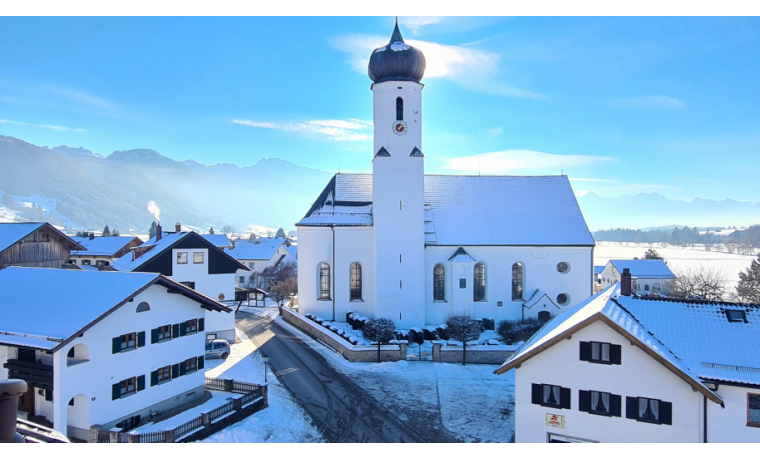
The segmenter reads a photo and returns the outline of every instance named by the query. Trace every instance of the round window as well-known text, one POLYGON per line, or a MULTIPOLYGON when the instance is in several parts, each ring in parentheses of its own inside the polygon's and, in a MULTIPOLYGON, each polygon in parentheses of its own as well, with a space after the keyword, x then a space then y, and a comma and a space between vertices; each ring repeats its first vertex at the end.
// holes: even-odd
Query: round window
POLYGON ((560 293, 557 297, 556 299, 558 304, 563 305, 567 305, 569 302, 569 297, 568 295, 564 293, 560 293))
POLYGON ((556 267, 557 271, 561 273, 567 273, 569 270, 569 264, 566 262, 559 262, 556 267))

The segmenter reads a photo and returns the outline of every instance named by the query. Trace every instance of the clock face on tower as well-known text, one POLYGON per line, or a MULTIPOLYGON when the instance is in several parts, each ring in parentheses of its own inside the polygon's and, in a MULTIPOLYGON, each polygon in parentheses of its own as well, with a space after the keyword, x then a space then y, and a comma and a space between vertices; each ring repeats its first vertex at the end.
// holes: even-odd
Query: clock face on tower
POLYGON ((392 127, 392 131, 397 135, 404 135, 407 131, 407 125, 404 121, 398 120, 393 123, 392 127))

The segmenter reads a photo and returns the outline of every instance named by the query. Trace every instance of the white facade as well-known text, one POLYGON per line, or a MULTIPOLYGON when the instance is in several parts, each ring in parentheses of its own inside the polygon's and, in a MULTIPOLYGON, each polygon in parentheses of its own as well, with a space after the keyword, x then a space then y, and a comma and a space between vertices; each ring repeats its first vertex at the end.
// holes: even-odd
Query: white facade
MULTIPOLYGON (((668 282, 675 278, 673 274, 654 277, 649 277, 645 275, 639 274, 632 271, 632 277, 636 287, 635 294, 641 296, 655 294, 667 295, 667 288, 668 282)), ((601 284, 602 290, 621 281, 621 273, 615 265, 610 261, 605 266, 600 275, 601 284)), ((635 262, 644 262, 642 259, 635 262)))

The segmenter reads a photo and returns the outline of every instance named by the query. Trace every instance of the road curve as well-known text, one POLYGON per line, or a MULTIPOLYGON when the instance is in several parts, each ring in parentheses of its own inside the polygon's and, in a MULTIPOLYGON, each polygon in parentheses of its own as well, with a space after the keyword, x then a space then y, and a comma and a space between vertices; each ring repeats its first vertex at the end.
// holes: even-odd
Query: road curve
POLYGON ((429 442, 418 431, 405 424, 376 404, 372 398, 349 378, 332 367, 326 360, 299 337, 279 326, 271 320, 243 312, 237 312, 237 327, 244 331, 264 354, 270 357, 270 365, 273 371, 311 417, 324 439, 329 442, 363 442, 376 443, 429 442))

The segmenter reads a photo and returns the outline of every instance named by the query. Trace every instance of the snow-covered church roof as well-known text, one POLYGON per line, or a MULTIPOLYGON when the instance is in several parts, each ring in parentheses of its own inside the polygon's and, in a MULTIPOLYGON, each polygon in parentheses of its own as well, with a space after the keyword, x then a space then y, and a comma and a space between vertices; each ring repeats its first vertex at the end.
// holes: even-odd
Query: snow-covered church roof
MULTIPOLYGON (((477 176, 425 175, 425 240, 427 245, 563 245, 594 246, 594 240, 586 224, 567 177, 563 176, 477 176)), ((372 226, 372 174, 336 174, 297 226, 372 226)))

